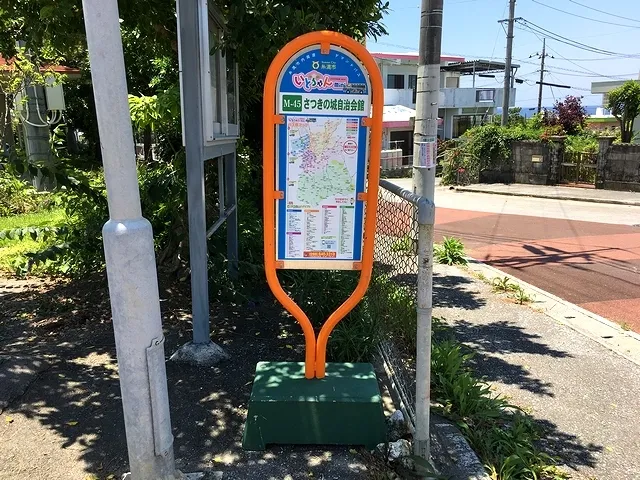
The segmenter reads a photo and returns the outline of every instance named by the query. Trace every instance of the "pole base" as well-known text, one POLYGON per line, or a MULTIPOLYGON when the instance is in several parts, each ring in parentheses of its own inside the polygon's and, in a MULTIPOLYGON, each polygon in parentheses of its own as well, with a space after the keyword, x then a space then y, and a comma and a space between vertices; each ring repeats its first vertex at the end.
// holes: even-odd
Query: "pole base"
MULTIPOLYGON (((184 474, 178 471, 177 472, 176 480, 223 480, 223 472, 219 471, 209 472, 198 472, 188 473, 184 474)), ((134 480, 130 472, 124 474, 121 480, 134 480)))
POLYGON ((372 365, 364 363, 327 363, 325 379, 305 379, 303 362, 258 362, 243 437, 243 450, 264 450, 268 444, 351 445, 363 445, 371 449, 386 440, 386 427, 379 388, 372 365))
POLYGON ((196 366, 212 366, 230 358, 223 348, 213 342, 198 344, 192 342, 188 342, 179 348, 170 358, 171 361, 189 364, 196 366))

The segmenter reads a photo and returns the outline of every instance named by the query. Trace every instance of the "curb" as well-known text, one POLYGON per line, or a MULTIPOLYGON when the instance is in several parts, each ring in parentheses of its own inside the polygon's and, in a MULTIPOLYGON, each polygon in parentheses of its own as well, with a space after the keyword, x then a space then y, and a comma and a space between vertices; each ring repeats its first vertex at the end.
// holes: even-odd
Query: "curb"
POLYGON ((489 279, 496 277, 507 277, 519 285, 529 294, 535 296, 534 301, 529 304, 530 308, 540 311, 560 323, 589 338, 626 359, 640 366, 640 334, 630 331, 623 330, 619 325, 605 318, 562 299, 537 287, 523 281, 514 276, 467 256, 469 270, 482 274, 489 279))
POLYGON ((591 203, 609 204, 631 206, 640 206, 640 201, 630 200, 603 199, 579 197, 568 195, 536 194, 530 193, 497 191, 491 191, 469 187, 455 187, 456 191, 462 192, 479 193, 509 196, 549 199, 556 200, 567 200, 591 203))
POLYGON ((440 459, 440 463, 445 463, 450 466, 449 470, 441 472, 449 479, 454 480, 490 480, 490 478, 481 462, 457 427, 451 422, 436 415, 431 414, 431 429, 430 433, 431 443, 431 451, 432 459, 436 460, 439 457, 444 457, 444 460, 440 459))
MULTIPOLYGON (((436 414, 430 412, 429 435, 431 442, 431 459, 435 467, 450 480, 491 480, 475 451, 471 447, 455 424, 436 414)), ((392 369, 388 363, 383 352, 380 352, 373 364, 379 379, 384 374, 384 380, 393 402, 404 415, 411 434, 415 435, 415 418, 412 409, 408 407, 404 398, 391 374, 392 369)))

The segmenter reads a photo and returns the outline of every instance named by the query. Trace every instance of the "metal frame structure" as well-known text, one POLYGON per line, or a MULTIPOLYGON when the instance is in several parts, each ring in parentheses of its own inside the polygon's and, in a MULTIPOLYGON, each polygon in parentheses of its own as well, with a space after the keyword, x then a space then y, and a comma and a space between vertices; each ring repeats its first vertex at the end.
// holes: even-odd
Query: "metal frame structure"
MULTIPOLYGON (((211 108, 217 108, 223 123, 227 121, 226 68, 222 68, 223 56, 220 50, 212 52, 212 47, 209 43, 209 29, 212 22, 224 32, 223 18, 213 4, 203 0, 177 0, 183 138, 186 151, 190 262, 191 272, 193 336, 193 345, 210 344, 207 241, 225 222, 227 227, 227 253, 229 276, 236 277, 238 266, 238 225, 236 171, 236 145, 239 125, 232 131, 222 126, 218 133, 206 123, 215 119, 211 113, 211 108), (218 180, 219 217, 209 228, 206 223, 204 165, 210 159, 217 159, 218 180), (213 92, 206 80, 212 75, 218 75, 219 88, 213 92), (210 58, 215 58, 215 70, 211 71, 210 58), (212 106, 212 95, 216 106, 212 106), (224 98, 224 102, 214 100, 224 98)), ((237 70, 236 66, 235 98, 236 118, 239 118, 237 70)))

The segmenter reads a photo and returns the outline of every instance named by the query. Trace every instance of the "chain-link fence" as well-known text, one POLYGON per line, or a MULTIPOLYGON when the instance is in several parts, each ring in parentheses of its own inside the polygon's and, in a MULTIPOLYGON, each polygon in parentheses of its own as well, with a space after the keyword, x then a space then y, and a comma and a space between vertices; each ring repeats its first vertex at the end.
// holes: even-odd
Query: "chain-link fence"
MULTIPOLYGON (((415 203, 389 190, 389 183, 381 180, 378 198, 378 209, 374 259, 374 276, 384 276, 406 291, 415 302, 418 265, 417 251, 418 233, 418 207, 415 203)), ((411 427, 415 429, 415 365, 407 364, 406 355, 401 355, 399 347, 391 337, 380 343, 379 351, 392 387, 401 403, 400 407, 405 413, 411 427)))

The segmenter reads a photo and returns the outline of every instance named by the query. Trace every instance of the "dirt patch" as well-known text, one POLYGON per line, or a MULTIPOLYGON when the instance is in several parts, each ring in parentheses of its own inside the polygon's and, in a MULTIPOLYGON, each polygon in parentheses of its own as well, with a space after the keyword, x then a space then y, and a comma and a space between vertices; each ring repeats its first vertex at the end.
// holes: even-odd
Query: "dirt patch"
MULTIPOLYGON (((0 419, 0 478, 9 480, 36 479, 103 479, 126 472, 127 458, 121 402, 106 280, 102 274, 78 282, 0 279, 0 347, 5 359, 44 359, 48 368, 30 372, 31 377, 19 394, 13 395, 0 419)), ((229 361, 216 367, 204 368, 168 363, 167 371, 177 466, 185 472, 207 469, 223 471, 225 479, 371 478, 370 461, 358 451, 346 448, 275 447, 263 452, 244 452, 241 448, 241 437, 256 364, 259 360, 300 361, 303 357, 303 337, 297 324, 266 296, 242 303, 211 304, 212 340, 224 347, 231 356, 229 361)), ((167 357, 191 337, 189 283, 160 277, 161 302, 167 357)))

